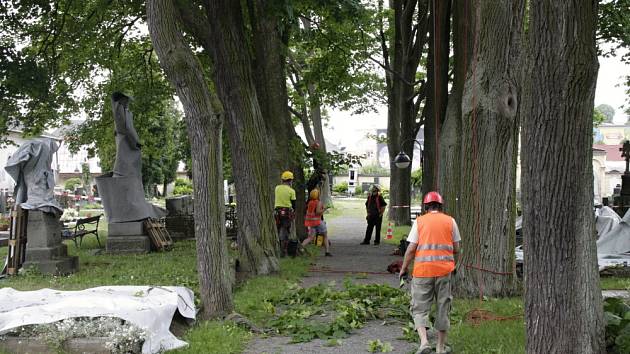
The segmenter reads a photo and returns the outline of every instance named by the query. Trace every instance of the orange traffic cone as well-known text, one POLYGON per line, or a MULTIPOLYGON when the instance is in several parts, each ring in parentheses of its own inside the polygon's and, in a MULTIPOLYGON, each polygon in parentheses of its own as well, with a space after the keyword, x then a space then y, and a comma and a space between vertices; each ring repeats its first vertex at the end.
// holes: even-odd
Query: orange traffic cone
POLYGON ((391 222, 389 222, 387 231, 386 238, 387 239, 389 240, 393 238, 393 231, 391 222))

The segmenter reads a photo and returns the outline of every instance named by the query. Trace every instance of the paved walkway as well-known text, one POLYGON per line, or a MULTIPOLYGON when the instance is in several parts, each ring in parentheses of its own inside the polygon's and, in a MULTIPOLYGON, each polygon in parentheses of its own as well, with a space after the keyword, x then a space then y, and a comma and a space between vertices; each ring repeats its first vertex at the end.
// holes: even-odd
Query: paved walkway
MULTIPOLYGON (((365 233, 366 223, 361 210, 349 210, 345 215, 327 221, 330 238, 332 243, 331 252, 334 257, 324 257, 323 252, 312 267, 313 271, 301 281, 304 287, 335 281, 337 285, 341 285, 346 277, 351 277, 354 283, 376 283, 397 286, 398 282, 397 275, 387 274, 386 267, 393 261, 403 259, 399 256, 390 256, 395 246, 381 242, 380 246, 368 245, 360 245, 365 233)), ((371 321, 347 338, 341 340, 341 345, 330 347, 326 345, 327 341, 316 340, 306 343, 290 344, 290 338, 284 337, 254 338, 244 352, 248 354, 261 353, 274 354, 278 353, 289 354, 298 353, 302 354, 319 353, 368 353, 368 341, 379 339, 383 342, 390 342, 393 348, 392 353, 414 353, 418 345, 396 339, 402 336, 401 326, 396 324, 392 325, 384 325, 379 321, 371 321)), ((385 237, 387 227, 383 227, 381 238, 385 237)), ((357 204, 356 208, 361 208, 361 204, 357 204)))

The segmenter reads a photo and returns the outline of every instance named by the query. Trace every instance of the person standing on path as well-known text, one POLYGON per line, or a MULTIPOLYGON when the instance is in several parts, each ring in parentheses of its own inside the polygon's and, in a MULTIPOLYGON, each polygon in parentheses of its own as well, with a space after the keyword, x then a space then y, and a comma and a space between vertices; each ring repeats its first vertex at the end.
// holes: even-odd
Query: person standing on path
POLYGON ((289 240, 291 233, 292 224, 294 219, 294 213, 296 202, 296 192, 291 186, 294 177, 292 171, 284 171, 281 176, 282 183, 275 188, 275 218, 278 231, 278 235, 281 248, 281 255, 286 257, 289 240))
POLYGON ((333 256, 329 251, 329 244, 327 236, 327 230, 326 223, 323 218, 323 214, 325 210, 324 204, 319 199, 319 189, 313 189, 309 195, 309 200, 307 206, 307 210, 304 223, 307 228, 308 226, 308 236, 302 243, 302 247, 306 247, 317 235, 323 235, 323 243, 325 250, 325 256, 333 256))
POLYGON ((413 224, 407 239, 408 244, 400 274, 401 278, 406 277, 408 265, 414 257, 413 278, 411 284, 411 311, 415 326, 420 336, 420 347, 416 354, 427 354, 432 352, 427 336, 427 328, 429 324, 429 314, 435 297, 437 305, 437 311, 434 325, 438 333, 436 353, 446 353, 446 346, 447 332, 450 326, 449 315, 452 300, 451 291, 451 274, 456 268, 455 256, 459 251, 459 244, 461 239, 456 221, 451 217, 442 212, 443 199, 438 192, 429 192, 424 198, 423 203, 427 213, 418 217, 413 224))
POLYGON ((374 227, 376 227, 374 241, 374 245, 380 245, 380 234, 383 214, 387 204, 380 193, 380 187, 377 185, 373 185, 370 195, 369 195, 365 204, 367 213, 366 219, 367 221, 367 227, 365 237, 361 245, 369 245, 374 227))

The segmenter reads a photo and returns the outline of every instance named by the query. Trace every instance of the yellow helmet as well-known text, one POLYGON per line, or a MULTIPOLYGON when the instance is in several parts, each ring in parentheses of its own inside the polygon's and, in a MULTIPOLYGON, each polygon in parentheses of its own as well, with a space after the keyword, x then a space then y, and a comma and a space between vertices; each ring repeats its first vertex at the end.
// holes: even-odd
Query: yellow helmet
POLYGON ((294 178, 293 173, 290 171, 284 171, 281 176, 281 179, 284 181, 289 180, 293 180, 294 178))
POLYGON ((318 189, 313 189, 312 191, 311 189, 310 195, 309 193, 310 199, 315 200, 319 199, 319 196, 320 194, 318 189))

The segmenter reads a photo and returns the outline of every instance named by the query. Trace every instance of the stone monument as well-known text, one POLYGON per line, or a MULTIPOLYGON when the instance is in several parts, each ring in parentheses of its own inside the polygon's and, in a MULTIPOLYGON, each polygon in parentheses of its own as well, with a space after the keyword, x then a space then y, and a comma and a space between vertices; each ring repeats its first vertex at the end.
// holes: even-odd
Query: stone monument
POLYGON ((51 168, 52 159, 54 154, 58 149, 57 143, 51 139, 36 139, 24 143, 9 159, 5 168, 7 172, 16 182, 14 193, 15 205, 20 205, 23 209, 28 210, 27 235, 27 240, 25 261, 21 267, 25 268, 34 267, 44 274, 68 274, 78 270, 78 257, 68 257, 67 252, 67 246, 61 242, 61 230, 60 217, 63 211, 61 207, 54 198, 54 174, 51 168))
POLYGON ((143 221, 148 218, 160 218, 166 215, 166 211, 145 201, 141 170, 142 166, 140 141, 133 124, 133 116, 128 107, 130 97, 116 91, 111 98, 113 117, 114 115, 116 149, 116 157, 113 171, 95 179, 108 220, 108 236, 106 250, 110 253, 141 253, 150 251, 150 241, 143 228, 143 221))
POLYGON ((166 218, 166 228, 170 235, 173 241, 195 238, 194 223, 194 213, 193 200, 191 196, 187 195, 184 196, 174 197, 166 199, 166 207, 168 214, 166 218))

